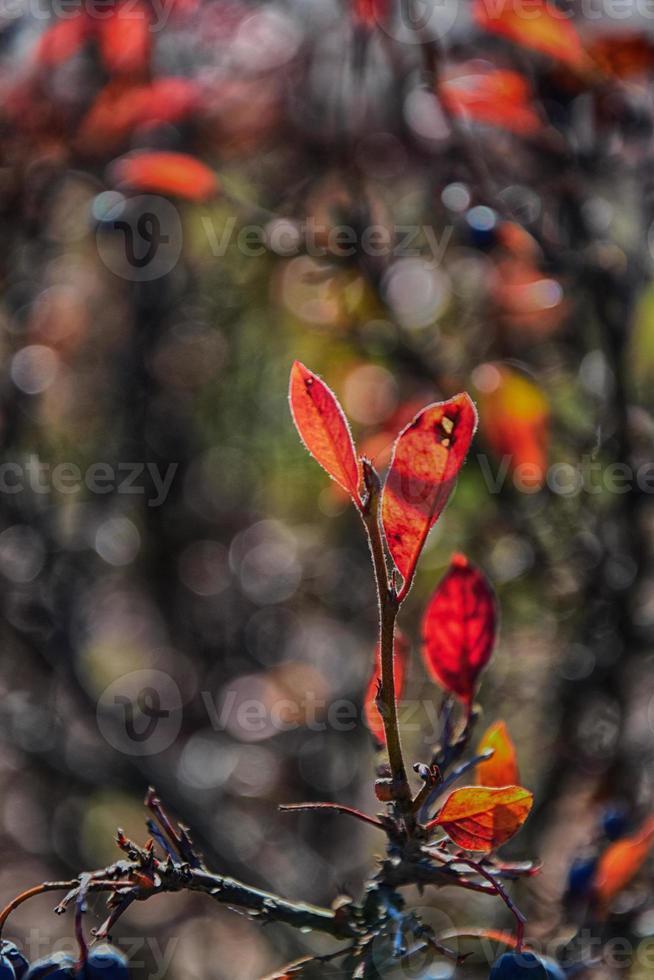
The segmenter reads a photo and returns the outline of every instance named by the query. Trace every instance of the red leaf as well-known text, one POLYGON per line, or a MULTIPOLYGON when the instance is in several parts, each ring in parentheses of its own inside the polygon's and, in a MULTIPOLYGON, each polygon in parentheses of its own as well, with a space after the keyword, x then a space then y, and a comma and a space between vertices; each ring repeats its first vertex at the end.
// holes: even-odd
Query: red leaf
POLYGON ((495 787, 502 787, 519 783, 520 779, 515 748, 503 721, 498 721, 487 729, 477 747, 478 755, 488 749, 493 749, 493 756, 479 763, 476 768, 476 781, 479 785, 495 787))
POLYGON ((358 503, 359 497, 360 470, 347 420, 334 394, 322 380, 297 360, 291 369, 289 396, 292 417, 298 432, 307 450, 335 481, 358 503))
POLYGON ((475 382, 478 386, 483 435, 496 457, 508 461, 508 471, 514 475, 514 483, 522 492, 536 492, 544 485, 547 474, 550 433, 550 411, 548 401, 538 386, 515 370, 499 364, 483 364, 474 371, 475 382))
POLYGON ((651 75, 654 70, 654 43, 651 38, 644 34, 629 32, 623 32, 600 37, 591 44, 588 49, 588 54, 602 72, 621 78, 626 78, 651 75))
MULTIPOLYGON (((383 746, 386 742, 385 733, 382 718, 376 703, 378 688, 381 677, 380 648, 378 643, 375 649, 375 665, 364 698, 364 717, 367 726, 377 741, 383 746)), ((394 648, 394 684, 397 701, 402 697, 410 648, 408 641, 400 631, 396 629, 394 648)))
POLYGON ((383 24, 386 20, 388 16, 388 12, 389 0, 353 0, 352 10, 355 22, 363 25, 368 28, 372 28, 377 24, 383 24))
POLYGON ((100 52, 106 68, 112 73, 135 72, 147 70, 150 54, 150 24, 147 9, 140 3, 135 4, 133 0, 124 0, 114 7, 110 17, 100 22, 98 36, 100 52))
POLYGON ((114 80, 102 89, 81 124, 79 138, 85 151, 100 155, 118 144, 140 126, 179 122, 192 113, 199 105, 200 95, 197 85, 189 80, 171 77, 158 79, 151 84, 130 84, 121 78, 114 80))
POLYGON ((464 555, 453 555, 449 569, 435 591, 426 609, 422 624, 423 656, 428 672, 447 690, 455 694, 470 708, 474 697, 478 675, 490 659, 495 641, 497 616, 495 595, 488 581, 481 571, 471 564, 464 555))
POLYGON ((441 81, 438 90, 439 97, 445 106, 453 115, 474 121, 497 126, 518 134, 527 135, 535 133, 543 128, 538 114, 531 104, 531 91, 527 80, 517 72, 472 63, 468 66, 459 66, 454 76, 441 81))
POLYGON ((523 824, 532 806, 533 796, 528 790, 518 786, 508 786, 503 788, 465 787, 452 792, 434 820, 427 824, 427 829, 441 827, 454 843, 467 850, 489 853, 512 837, 523 824))
POLYGON ((588 66, 588 60, 583 50, 579 36, 569 17, 557 10, 549 0, 530 0, 528 14, 512 0, 498 0, 494 3, 484 0, 476 0, 474 8, 475 21, 483 30, 506 37, 520 45, 547 55, 576 69, 588 66))
POLYGON ((56 22, 43 33, 39 41, 36 52, 36 59, 39 64, 46 67, 55 67, 67 60, 79 51, 90 35, 90 21, 85 15, 77 13, 74 17, 56 22))
POLYGON ((112 165, 112 176, 116 183, 126 185, 133 189, 175 196, 193 201, 204 201, 214 196, 218 190, 217 178, 211 169, 202 162, 187 154, 163 151, 142 151, 122 157, 112 165))
POLYGON ((654 844, 654 818, 649 818, 637 833, 630 837, 621 839, 609 845, 599 859, 595 877, 595 893, 602 906, 607 906, 617 894, 627 886, 639 871, 654 844))
POLYGON ((417 414, 400 434, 394 446, 392 461, 383 492, 382 509, 382 521, 389 549, 396 565, 404 579, 404 593, 411 582, 417 561, 429 531, 438 519, 453 489, 457 475, 464 461, 477 425, 477 412, 469 396, 464 392, 446 401, 430 405, 417 414))

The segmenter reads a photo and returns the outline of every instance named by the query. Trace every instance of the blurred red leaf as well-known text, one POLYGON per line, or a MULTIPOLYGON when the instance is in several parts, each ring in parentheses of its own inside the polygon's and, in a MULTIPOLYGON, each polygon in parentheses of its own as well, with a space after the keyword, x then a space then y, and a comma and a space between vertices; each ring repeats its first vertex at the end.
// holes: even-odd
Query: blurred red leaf
POLYGON ((90 35, 92 26, 86 15, 79 13, 71 18, 58 21, 46 29, 39 41, 36 51, 36 59, 39 65, 50 68, 60 65, 79 51, 86 42, 90 35))
POLYGON ((523 47, 545 54, 576 69, 587 67, 588 61, 576 29, 568 16, 546 0, 530 0, 528 12, 511 0, 475 0, 474 15, 477 24, 486 31, 504 36, 523 47))
POLYGON ((197 202, 206 200, 214 196, 218 190, 218 182, 214 173, 206 164, 187 154, 163 151, 141 151, 121 158, 112 164, 111 171, 113 179, 118 185, 125 185, 132 189, 170 195, 197 202))
POLYGON ((404 579, 404 591, 410 585, 419 556, 429 531, 438 519, 450 496, 458 473, 464 461, 477 425, 477 413, 474 405, 467 393, 461 393, 448 400, 428 406, 416 415, 399 435, 394 447, 391 465, 383 491, 382 520, 390 552, 397 567, 404 579))
POLYGON ((588 54, 597 67, 606 74, 624 78, 651 74, 654 69, 654 42, 652 38, 643 34, 632 32, 624 32, 600 37, 589 45, 588 54))
POLYGON ((468 66, 460 66, 454 75, 441 81, 438 88, 438 94, 447 110, 455 116, 500 127, 518 134, 527 135, 535 133, 542 129, 542 122, 532 103, 532 94, 527 80, 515 71, 493 68, 473 63, 468 66))
POLYGON ((440 826, 454 843, 464 849, 488 853, 507 841, 521 828, 532 806, 533 796, 529 791, 519 786, 509 786, 501 788, 465 787, 452 792, 435 818, 427 826, 428 830, 440 826))
POLYGON ((353 15, 355 22, 370 28, 379 23, 383 23, 388 15, 389 0, 353 0, 352 9, 353 15))
POLYGON ((494 593, 484 574, 467 560, 464 555, 453 555, 449 569, 437 587, 425 611, 422 623, 423 658, 428 672, 447 690, 455 694, 470 708, 473 702, 478 675, 490 659, 496 636, 497 613, 494 593))
POLYGON ((481 409, 481 427, 485 440, 495 455, 507 461, 509 472, 513 473, 516 483, 523 492, 535 492, 543 486, 547 472, 550 431, 550 413, 548 401, 536 384, 516 371, 503 365, 488 364, 477 367, 474 377, 479 389, 479 401, 481 409))
POLYGON ((100 93, 81 124, 78 139, 86 151, 100 154, 117 145, 139 127, 164 123, 175 123, 184 119, 198 107, 200 99, 199 87, 190 80, 172 77, 159 79, 150 84, 134 84, 119 78, 109 83, 100 93))
POLYGON ((478 785, 494 787, 502 787, 520 783, 520 778, 515 747, 510 737, 504 721, 498 721, 487 729, 477 747, 477 754, 481 753, 489 749, 493 749, 493 756, 479 763, 476 768, 476 781, 478 785))
POLYGON ((607 906, 619 892, 623 890, 638 873, 654 844, 654 817, 650 817, 639 831, 631 837, 623 838, 609 845, 599 859, 595 877, 595 894, 601 906, 607 906))
MULTIPOLYGON (((364 717, 368 728, 379 743, 385 746, 386 740, 382 718, 376 703, 376 698, 381 677, 380 648, 378 643, 375 649, 375 662, 373 672, 369 682, 364 699, 364 717)), ((396 700, 400 699, 403 691, 410 648, 408 640, 400 631, 396 629, 394 647, 394 675, 396 700)))
POLYGON ((151 43, 150 38, 150 20, 147 8, 141 3, 136 3, 132 0, 121 0, 111 11, 111 16, 100 22, 98 30, 98 40, 100 52, 105 66, 112 73, 133 72, 146 71, 149 65, 151 43))
POLYGON ((326 471, 355 501, 359 500, 360 471, 350 430, 344 413, 334 394, 324 382, 299 361, 295 361, 291 369, 289 396, 292 417, 298 432, 307 450, 326 471))

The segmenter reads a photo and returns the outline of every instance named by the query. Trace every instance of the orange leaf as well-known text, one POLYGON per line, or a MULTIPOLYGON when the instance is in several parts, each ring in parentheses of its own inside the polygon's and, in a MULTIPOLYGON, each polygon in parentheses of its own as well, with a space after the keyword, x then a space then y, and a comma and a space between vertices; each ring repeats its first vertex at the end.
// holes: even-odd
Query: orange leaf
POLYGON ((454 843, 464 849, 472 851, 490 852, 511 838, 522 826, 532 806, 533 796, 529 791, 519 786, 508 786, 502 788, 466 787, 453 791, 434 820, 427 825, 428 830, 440 826, 454 843))
POLYGON ((545 54, 576 69, 585 67, 587 62, 578 33, 569 18, 562 11, 558 11, 549 0, 530 0, 528 12, 511 0, 475 0, 474 16, 478 25, 486 31, 504 36, 523 47, 545 54))
POLYGON ((495 643, 497 615, 495 596, 488 580, 464 555, 453 555, 449 569, 437 587, 425 611, 422 624, 423 657, 428 673, 444 687, 455 694, 470 708, 474 697, 478 675, 490 658, 495 643))
POLYGON ((404 592, 410 586, 416 564, 429 531, 438 519, 448 500, 477 426, 477 413, 474 405, 467 393, 461 393, 446 401, 430 405, 417 414, 400 434, 394 446, 392 462, 383 491, 382 508, 382 521, 389 549, 396 565, 404 579, 404 592))
POLYGON ((601 905, 607 906, 616 895, 626 887, 640 870, 654 843, 654 817, 650 817, 639 831, 631 837, 623 838, 609 845, 600 857, 598 862, 595 879, 595 893, 601 905))
MULTIPOLYGON (((376 701, 379 683, 381 678, 380 648, 378 643, 375 649, 375 665, 364 698, 364 715, 367 726, 375 738, 380 744, 385 745, 386 741, 383 723, 376 701)), ((402 697, 410 647, 407 639, 398 629, 395 634, 394 653, 394 682, 396 701, 402 697)))
POLYGON ((118 73, 143 71, 148 68, 150 52, 150 25, 148 12, 144 5, 133 0, 123 0, 112 9, 110 17, 100 22, 98 35, 99 47, 104 64, 109 71, 118 73))
POLYGON ((543 486, 547 473, 550 427, 550 414, 547 400, 539 388, 531 381, 514 370, 498 364, 485 364, 475 369, 474 378, 478 388, 483 434, 487 443, 496 456, 506 461, 509 472, 513 473, 516 484, 523 492, 534 492, 543 486))
POLYGON ((213 171, 202 162, 187 154, 164 151, 141 151, 121 158, 112 165, 112 175, 116 183, 126 185, 132 189, 175 196, 193 201, 204 201, 214 196, 218 189, 217 179, 213 171))
POLYGON ((477 752, 481 753, 489 749, 493 749, 493 756, 479 763, 476 768, 476 782, 480 785, 495 787, 501 787, 518 784, 520 780, 515 748, 503 721, 498 721, 486 730, 477 748, 477 752))
POLYGON ((500 127, 518 134, 527 135, 537 132, 543 127, 539 116, 531 104, 531 92, 527 80, 516 72, 473 63, 468 66, 460 66, 454 76, 444 79, 439 85, 438 94, 447 110, 456 116, 478 122, 500 127))
POLYGON ((350 430, 345 416, 334 394, 324 382, 299 361, 295 361, 291 369, 289 396, 292 417, 299 434, 307 450, 335 481, 358 503, 359 497, 360 470, 350 430))

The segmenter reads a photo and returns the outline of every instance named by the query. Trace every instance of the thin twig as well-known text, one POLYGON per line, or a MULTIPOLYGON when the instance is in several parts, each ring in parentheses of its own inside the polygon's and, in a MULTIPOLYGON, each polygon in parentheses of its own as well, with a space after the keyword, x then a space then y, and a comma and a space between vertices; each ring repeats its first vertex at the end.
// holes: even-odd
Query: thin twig
POLYGON ((281 812, 298 811, 303 811, 326 810, 354 817, 359 820, 384 831, 387 830, 381 821, 362 812, 354 808, 345 805, 327 802, 301 802, 303 803, 281 804, 277 807, 281 812))

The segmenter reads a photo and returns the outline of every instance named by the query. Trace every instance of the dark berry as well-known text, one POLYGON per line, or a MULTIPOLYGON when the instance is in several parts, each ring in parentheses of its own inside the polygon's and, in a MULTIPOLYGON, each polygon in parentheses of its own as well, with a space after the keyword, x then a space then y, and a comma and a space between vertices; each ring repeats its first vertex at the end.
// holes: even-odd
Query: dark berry
POLYGON ((128 961, 122 952, 109 945, 103 945, 94 948, 90 951, 85 964, 79 974, 80 980, 129 980, 129 975, 128 961))
POLYGON ((0 956, 0 980, 15 980, 16 976, 14 969, 9 959, 4 956, 0 956))
POLYGON ((567 894, 571 897, 584 897, 589 893, 592 886, 597 862, 596 857, 590 858, 576 858, 571 865, 568 873, 567 888, 567 894))
POLYGON ((62 952, 49 955, 34 962, 29 969, 24 980, 41 980, 46 977, 50 980, 68 980, 75 977, 75 962, 72 957, 62 952))
POLYGON ((549 957, 541 956, 529 951, 521 952, 508 952, 502 955, 493 965, 490 972, 489 980, 565 980, 565 975, 559 965, 549 957))
POLYGON ((614 841, 624 835, 628 829, 628 820, 626 812, 622 808, 616 807, 608 807, 604 812, 602 816, 602 829, 605 835, 610 841, 614 841))
POLYGON ((3 940, 0 944, 0 954, 9 960, 14 970, 16 976, 16 980, 22 980, 29 967, 29 962, 23 954, 13 942, 3 940))

